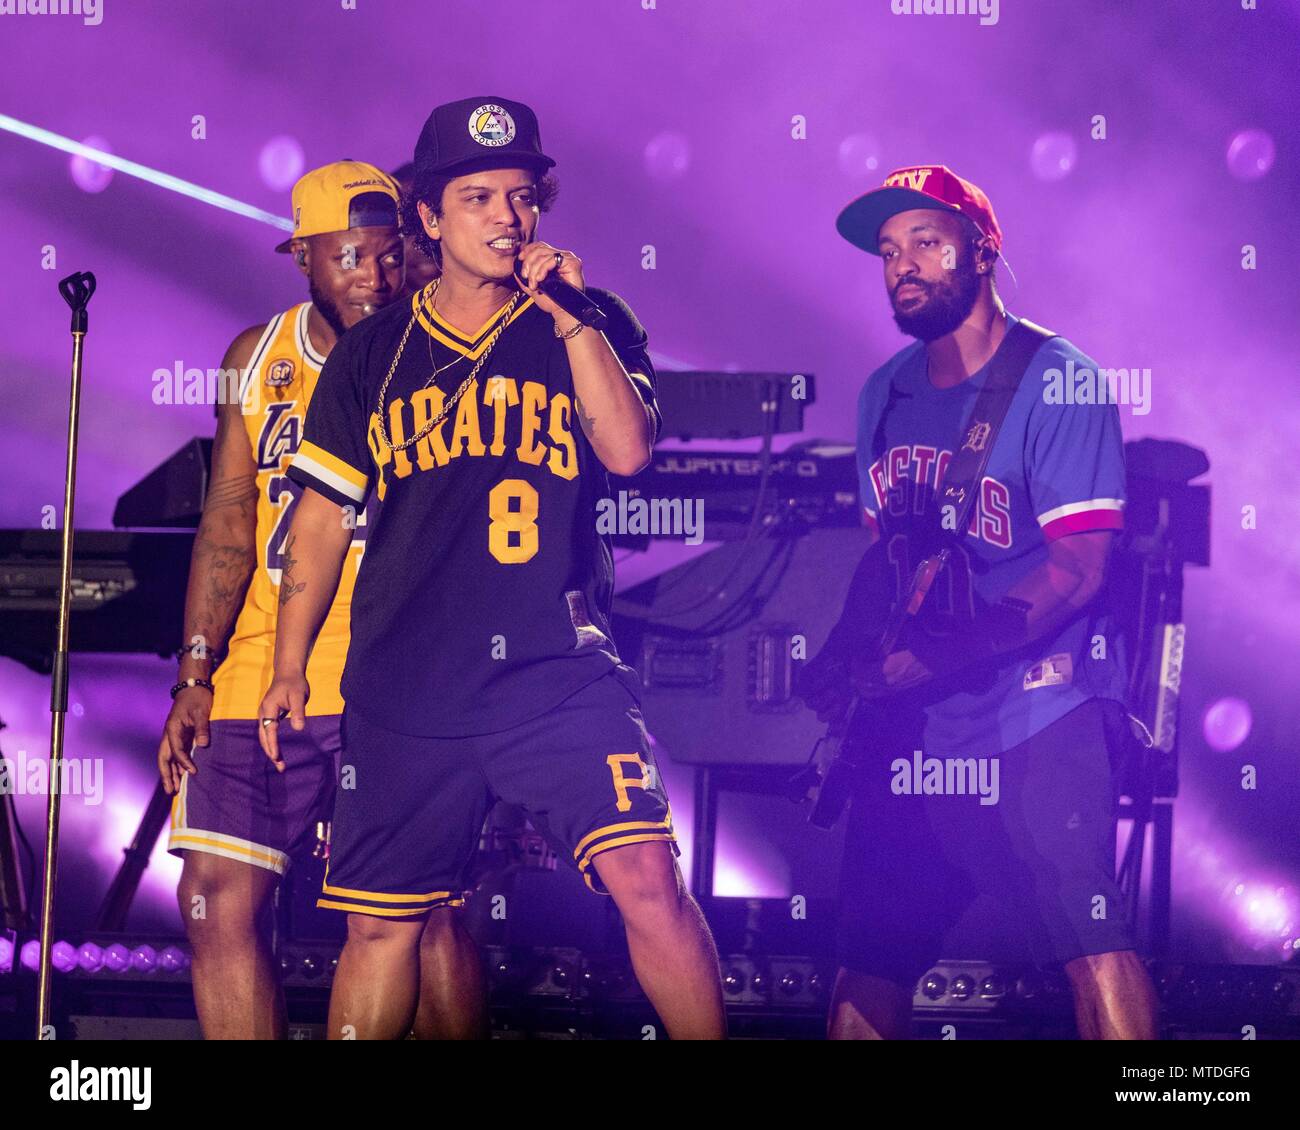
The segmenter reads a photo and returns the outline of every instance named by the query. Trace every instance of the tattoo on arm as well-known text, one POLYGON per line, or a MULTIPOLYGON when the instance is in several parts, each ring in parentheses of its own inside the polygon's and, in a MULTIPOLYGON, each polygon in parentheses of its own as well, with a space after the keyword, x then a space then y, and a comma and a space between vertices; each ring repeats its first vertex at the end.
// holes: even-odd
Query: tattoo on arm
POLYGON ((596 418, 586 414, 581 399, 575 395, 575 407, 582 429, 590 440, 594 435, 596 418))
POLYGON ((210 657, 223 649, 244 597, 248 582, 256 568, 256 552, 252 545, 231 540, 221 524, 229 521, 229 514, 211 523, 206 520, 222 509, 237 508, 240 519, 246 519, 251 525, 255 520, 253 511, 257 494, 254 476, 240 476, 216 481, 209 490, 204 501, 204 519, 200 523, 193 552, 192 571, 196 571, 198 608, 190 610, 185 632, 187 641, 197 636, 204 641, 210 657))
POLYGON ((293 548, 296 537, 292 535, 287 539, 284 552, 279 601, 283 607, 294 595, 305 590, 306 582, 295 582, 291 573, 298 561, 293 555, 293 548))
POLYGON ((257 497, 256 478, 252 475, 245 475, 220 480, 212 484, 204 500, 204 513, 226 507, 234 506, 239 508, 241 514, 246 513, 249 504, 254 503, 257 497))

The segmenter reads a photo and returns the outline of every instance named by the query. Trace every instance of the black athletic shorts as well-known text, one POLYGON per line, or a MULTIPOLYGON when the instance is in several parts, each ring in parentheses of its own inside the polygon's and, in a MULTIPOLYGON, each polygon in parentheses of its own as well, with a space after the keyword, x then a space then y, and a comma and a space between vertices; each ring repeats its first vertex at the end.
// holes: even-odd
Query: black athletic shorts
POLYGON ((329 863, 318 906, 383 917, 417 917, 438 906, 461 905, 486 814, 496 799, 525 807, 531 822, 559 848, 594 892, 605 893, 592 862, 601 852, 636 843, 666 841, 676 848, 668 799, 652 758, 638 700, 613 670, 568 697, 550 712, 504 731, 463 738, 418 737, 394 733, 375 718, 345 708, 340 780, 336 794, 329 863))
POLYGON ((979 795, 910 795, 900 790, 889 754, 859 771, 850 811, 840 889, 839 957, 842 967, 912 986, 942 955, 942 940, 978 894, 986 894, 1000 902, 1024 931, 1035 961, 1042 965, 1062 964, 1082 956, 1133 949, 1134 941, 1114 876, 1115 833, 1112 770, 1105 733, 1105 712, 1114 706, 1094 698, 998 758, 997 803, 981 804, 979 795))

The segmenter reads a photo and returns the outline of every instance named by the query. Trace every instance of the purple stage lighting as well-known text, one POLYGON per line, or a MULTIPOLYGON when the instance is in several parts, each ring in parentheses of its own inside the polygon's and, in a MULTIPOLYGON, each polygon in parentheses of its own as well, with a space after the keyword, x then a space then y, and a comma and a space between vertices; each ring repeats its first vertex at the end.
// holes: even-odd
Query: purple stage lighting
POLYGON ((80 948, 78 956, 78 963, 84 971, 92 973, 96 972, 104 966, 104 949, 94 942, 85 942, 80 948))
POLYGON ((1078 160, 1077 145, 1072 135, 1064 132, 1049 132, 1038 137, 1031 150, 1030 165, 1035 176, 1041 181, 1056 181, 1064 179, 1074 170, 1078 160))
POLYGON ((646 170, 654 179, 665 182, 679 178, 688 171, 691 161, 691 150, 689 140, 679 133, 668 131, 656 135, 645 147, 644 160, 646 170))
POLYGON ((159 956, 159 964, 166 973, 182 973, 190 966, 190 958, 176 946, 166 946, 159 956))
POLYGON ((838 159, 841 170, 852 178, 865 178, 868 182, 880 179, 878 175, 881 171, 880 144, 877 138, 869 134, 857 133, 846 136, 841 142, 838 149, 838 159))
POLYGON ((39 966, 40 945, 38 940, 32 939, 22 945, 21 954, 21 964, 26 968, 33 971, 37 970, 39 966))
POLYGON ((148 973, 154 972, 158 963, 158 954, 154 948, 146 944, 142 944, 132 951, 130 957, 130 965, 135 971, 148 973))
POLYGON ((0 935, 0 972, 11 972, 13 962, 14 946, 11 938, 5 935, 0 935))
POLYGON ((131 967, 131 955, 127 947, 119 943, 113 943, 104 952, 104 967, 113 972, 122 972, 131 967))
POLYGON ((1276 154, 1276 149, 1272 136, 1261 129, 1249 129, 1238 132, 1232 139, 1227 150, 1226 159, 1229 170, 1233 176, 1242 181, 1252 181, 1264 177, 1272 168, 1276 154))
POLYGON ((1203 718, 1203 731, 1206 742, 1213 749, 1219 752, 1228 752, 1240 746, 1250 734, 1253 722, 1250 706, 1242 698, 1226 697, 1215 701, 1206 711, 1203 718))
POLYGON ((1280 944, 1285 957, 1292 953, 1297 912, 1296 900, 1288 888, 1267 886, 1260 883, 1237 883, 1229 896, 1233 912, 1234 932, 1239 940, 1256 950, 1271 949, 1280 944))
POLYGON ((54 968, 61 972, 66 973, 76 968, 78 964, 78 952, 76 947, 63 939, 55 943, 51 951, 51 962, 54 968))
MULTIPOLYGON (((87 193, 99 193, 108 187, 114 176, 113 170, 82 155, 75 155, 70 158, 69 166, 72 178, 75 184, 87 193)), ((85 139, 83 145, 111 153, 112 151, 107 141, 101 137, 93 136, 85 139)))
POLYGON ((259 173, 264 184, 270 189, 277 192, 288 191, 302 174, 305 166, 305 156, 301 145, 296 138, 281 135, 269 139, 261 149, 258 162, 259 173))

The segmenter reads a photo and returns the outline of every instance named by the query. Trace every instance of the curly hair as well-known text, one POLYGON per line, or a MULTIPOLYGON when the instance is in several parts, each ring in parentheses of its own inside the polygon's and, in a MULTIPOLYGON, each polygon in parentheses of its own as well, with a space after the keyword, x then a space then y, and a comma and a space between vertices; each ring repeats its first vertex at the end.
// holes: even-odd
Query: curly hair
MULTIPOLYGON (((419 215, 418 204, 423 201, 438 218, 443 214, 443 198, 446 188, 456 177, 464 174, 459 173, 454 176, 430 174, 415 178, 411 191, 403 194, 399 214, 401 230, 405 234, 411 235, 417 248, 442 266, 440 241, 430 237, 424 227, 419 215)), ((549 211, 558 193, 559 185, 555 177, 547 172, 534 180, 539 212, 549 211)))

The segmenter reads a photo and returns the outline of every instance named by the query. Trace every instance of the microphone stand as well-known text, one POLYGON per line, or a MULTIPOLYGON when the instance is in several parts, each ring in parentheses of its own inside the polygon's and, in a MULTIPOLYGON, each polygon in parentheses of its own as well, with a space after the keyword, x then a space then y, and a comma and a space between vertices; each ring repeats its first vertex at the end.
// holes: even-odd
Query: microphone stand
POLYGON ((97 284, 91 272, 78 272, 59 281, 59 291, 70 307, 73 348, 62 532, 61 580, 57 641, 53 661, 51 696, 51 740, 49 760, 47 826, 41 916, 36 1039, 41 1040, 55 1038, 50 1024, 51 982, 51 962, 63 756, 69 671, 70 583, 73 547, 73 524, 83 348, 88 327, 87 306, 97 284))

